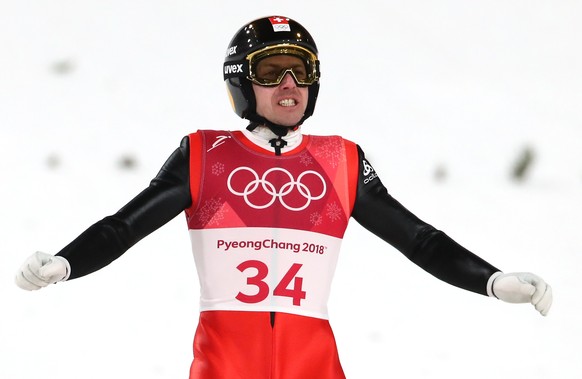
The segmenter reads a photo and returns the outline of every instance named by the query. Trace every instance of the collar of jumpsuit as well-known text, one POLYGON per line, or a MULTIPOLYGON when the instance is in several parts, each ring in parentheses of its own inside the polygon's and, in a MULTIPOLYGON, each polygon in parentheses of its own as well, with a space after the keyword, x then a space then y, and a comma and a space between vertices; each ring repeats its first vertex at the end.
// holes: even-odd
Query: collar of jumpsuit
MULTIPOLYGON (((268 151, 273 152, 273 147, 270 141, 278 137, 272 130, 265 126, 261 125, 250 131, 244 128, 242 131, 247 138, 256 145, 268 151)), ((284 136, 280 138, 288 143, 282 148, 283 152, 288 152, 293 150, 301 144, 303 137, 301 131, 301 127, 297 127, 295 130, 289 129, 288 133, 284 136)))

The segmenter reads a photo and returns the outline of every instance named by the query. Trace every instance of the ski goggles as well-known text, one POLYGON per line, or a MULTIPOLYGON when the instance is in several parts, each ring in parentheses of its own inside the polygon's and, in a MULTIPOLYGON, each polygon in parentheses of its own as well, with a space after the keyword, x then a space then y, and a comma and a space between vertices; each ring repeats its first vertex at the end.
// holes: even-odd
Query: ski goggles
POLYGON ((291 74, 298 86, 308 86, 316 83, 319 79, 319 62, 316 55, 307 49, 296 45, 281 44, 262 49, 252 53, 247 56, 249 70, 247 78, 256 84, 263 86, 276 86, 280 84, 287 73, 291 74), (289 58, 277 58, 282 56, 289 58))

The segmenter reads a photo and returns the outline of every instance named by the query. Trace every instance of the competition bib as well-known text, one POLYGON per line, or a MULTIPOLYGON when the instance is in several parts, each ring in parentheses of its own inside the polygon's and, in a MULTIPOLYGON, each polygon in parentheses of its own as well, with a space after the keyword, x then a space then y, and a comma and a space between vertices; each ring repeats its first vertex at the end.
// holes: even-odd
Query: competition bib
POLYGON ((357 150, 355 145, 337 137, 304 136, 302 144, 287 155, 276 156, 257 147, 240 133, 220 131, 201 131, 190 136, 190 170, 192 206, 186 213, 201 289, 200 310, 276 311, 327 319, 327 304, 342 237, 346 229, 355 192, 348 184, 349 162, 356 163, 357 150))
POLYGON ((331 283, 336 265, 341 239, 307 231, 287 229, 259 228, 230 228, 222 229, 190 230, 192 245, 201 286, 200 310, 218 310, 277 311, 325 319, 328 319, 327 306, 331 283))

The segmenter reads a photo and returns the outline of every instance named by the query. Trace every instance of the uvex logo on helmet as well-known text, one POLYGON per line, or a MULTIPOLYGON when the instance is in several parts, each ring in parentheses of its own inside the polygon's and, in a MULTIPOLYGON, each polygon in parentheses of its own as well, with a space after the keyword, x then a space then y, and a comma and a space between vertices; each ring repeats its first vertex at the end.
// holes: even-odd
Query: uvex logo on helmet
POLYGON ((224 68, 224 74, 227 75, 232 74, 236 74, 243 73, 244 71, 243 67, 243 63, 239 63, 241 64, 235 64, 225 65, 224 68))
POLYGON ((232 46, 228 48, 226 54, 227 57, 233 55, 237 53, 237 47, 239 46, 232 46))

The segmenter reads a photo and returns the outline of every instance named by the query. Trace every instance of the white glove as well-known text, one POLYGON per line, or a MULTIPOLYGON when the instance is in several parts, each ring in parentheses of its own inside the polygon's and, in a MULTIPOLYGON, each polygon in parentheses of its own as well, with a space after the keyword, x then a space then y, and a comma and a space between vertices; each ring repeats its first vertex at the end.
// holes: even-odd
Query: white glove
POLYGON ((488 283, 488 294, 509 303, 531 303, 543 316, 547 315, 552 304, 552 289, 542 278, 534 274, 526 272, 504 274, 499 271, 491 276, 488 283))
POLYGON ((67 280, 71 271, 69 262, 64 258, 60 256, 55 256, 41 252, 37 252, 27 258, 17 273, 15 280, 16 284, 22 289, 31 291, 40 289, 54 283, 67 280))

